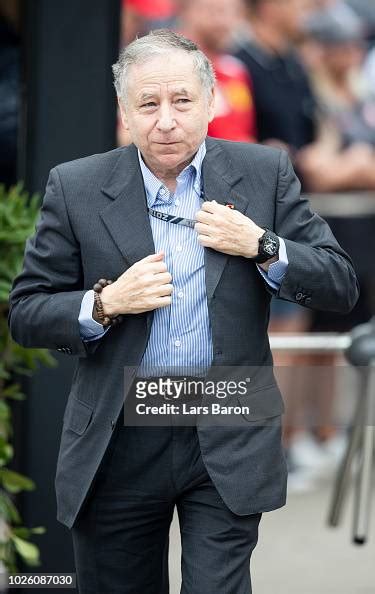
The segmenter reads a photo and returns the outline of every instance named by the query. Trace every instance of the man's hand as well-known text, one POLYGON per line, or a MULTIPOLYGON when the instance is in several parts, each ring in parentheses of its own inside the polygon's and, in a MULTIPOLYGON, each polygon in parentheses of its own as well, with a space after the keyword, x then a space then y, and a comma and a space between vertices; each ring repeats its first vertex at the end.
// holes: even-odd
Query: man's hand
POLYGON ((114 282, 104 288, 101 294, 101 298, 103 305, 104 314, 111 316, 119 314, 135 314, 144 312, 167 306, 171 304, 171 295, 173 290, 171 274, 167 271, 167 267, 163 260, 164 256, 163 251, 156 254, 152 254, 137 262, 128 269, 114 282))
POLYGON ((258 240, 264 233, 264 229, 258 226, 250 219, 241 213, 225 206, 219 204, 215 201, 207 201, 202 204, 201 210, 197 212, 196 217, 197 222, 195 228, 198 233, 198 241, 202 246, 211 248, 227 254, 252 258, 258 254, 258 240))

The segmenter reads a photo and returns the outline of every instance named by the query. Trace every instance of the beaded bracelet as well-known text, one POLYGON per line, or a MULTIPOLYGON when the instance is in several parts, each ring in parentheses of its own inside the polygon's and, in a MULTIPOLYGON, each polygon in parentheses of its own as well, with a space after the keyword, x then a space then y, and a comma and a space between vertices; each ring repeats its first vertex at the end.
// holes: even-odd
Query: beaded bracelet
POLYGON ((114 326, 122 321, 122 316, 118 314, 114 316, 108 316, 104 314, 103 306, 100 295, 100 294, 105 286, 112 284, 113 280, 100 279, 93 285, 94 295, 94 300, 96 308, 97 314, 101 324, 105 327, 110 326, 114 326))

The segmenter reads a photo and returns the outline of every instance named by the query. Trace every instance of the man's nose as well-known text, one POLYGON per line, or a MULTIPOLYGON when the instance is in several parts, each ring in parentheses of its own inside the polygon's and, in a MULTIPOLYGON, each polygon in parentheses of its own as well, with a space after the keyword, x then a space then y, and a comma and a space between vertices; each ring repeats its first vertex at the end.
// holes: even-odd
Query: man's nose
POLYGON ((159 117, 157 123, 157 128, 163 132, 167 132, 171 130, 175 127, 176 123, 173 117, 171 106, 166 104, 160 106, 159 113, 159 117))

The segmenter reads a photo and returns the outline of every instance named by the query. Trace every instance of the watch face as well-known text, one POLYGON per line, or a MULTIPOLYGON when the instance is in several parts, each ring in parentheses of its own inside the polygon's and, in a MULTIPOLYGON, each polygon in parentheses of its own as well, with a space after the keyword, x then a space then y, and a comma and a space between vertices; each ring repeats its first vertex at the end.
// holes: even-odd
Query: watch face
POLYGON ((277 251, 278 247, 277 241, 271 236, 267 236, 264 240, 263 245, 263 251, 271 256, 275 255, 277 251))

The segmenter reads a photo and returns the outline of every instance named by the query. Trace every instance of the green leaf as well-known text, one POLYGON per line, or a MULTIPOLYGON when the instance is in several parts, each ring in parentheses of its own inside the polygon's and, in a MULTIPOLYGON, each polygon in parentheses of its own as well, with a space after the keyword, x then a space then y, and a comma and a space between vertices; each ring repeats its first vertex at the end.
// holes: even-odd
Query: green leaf
POLYGON ((9 419, 10 415, 10 409, 6 402, 0 399, 0 422, 3 420, 9 419))
POLYGON ((5 379, 5 380, 9 379, 10 375, 8 371, 6 371, 3 365, 0 365, 0 379, 5 379))
POLYGON ((0 468, 0 480, 5 488, 12 493, 17 493, 23 490, 31 490, 35 489, 35 483, 30 479, 14 471, 4 468, 0 468))
POLYGON ((15 548, 17 552, 22 558, 27 565, 31 566, 35 566, 40 564, 39 550, 37 546, 11 533, 10 537, 14 544, 15 548))
POLYGON ((1 397, 6 398, 8 398, 16 400, 23 400, 27 397, 22 393, 19 383, 13 383, 2 389, 0 393, 1 397))
POLYGON ((28 539, 30 536, 30 529, 29 529, 25 527, 16 527, 12 529, 12 533, 17 536, 24 539, 28 539))
POLYGON ((7 443, 3 436, 0 436, 0 465, 3 465, 7 463, 12 459, 14 452, 13 448, 11 444, 7 443))
POLYGON ((21 517, 16 507, 10 498, 4 490, 0 490, 0 517, 5 518, 5 520, 13 523, 18 524, 21 522, 21 517))
POLYGON ((30 529, 30 532, 36 534, 42 534, 46 533, 46 528, 43 526, 38 526, 40 527, 35 527, 30 529))

